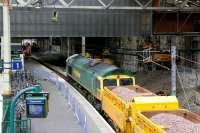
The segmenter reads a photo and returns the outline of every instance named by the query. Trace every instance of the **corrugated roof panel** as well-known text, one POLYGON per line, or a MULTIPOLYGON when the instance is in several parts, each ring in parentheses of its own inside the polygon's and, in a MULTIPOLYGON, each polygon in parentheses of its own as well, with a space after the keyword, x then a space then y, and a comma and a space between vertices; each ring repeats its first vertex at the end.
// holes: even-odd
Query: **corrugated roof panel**
MULTIPOLYGON (((78 37, 82 36, 91 37, 111 37, 143 35, 146 34, 151 34, 151 27, 152 23, 151 12, 147 11, 137 10, 131 10, 127 11, 119 10, 88 10, 66 9, 56 9, 59 13, 58 22, 56 23, 52 22, 52 13, 54 9, 48 9, 40 8, 42 9, 26 8, 13 8, 11 12, 11 35, 14 37, 47 37, 51 36, 62 37, 78 37), (147 22, 143 23, 144 17, 147 22)), ((3 26, 2 19, 0 19, 0 36, 2 36, 3 26)), ((3 18, 2 13, 2 8, 0 8, 0 18, 3 18)))

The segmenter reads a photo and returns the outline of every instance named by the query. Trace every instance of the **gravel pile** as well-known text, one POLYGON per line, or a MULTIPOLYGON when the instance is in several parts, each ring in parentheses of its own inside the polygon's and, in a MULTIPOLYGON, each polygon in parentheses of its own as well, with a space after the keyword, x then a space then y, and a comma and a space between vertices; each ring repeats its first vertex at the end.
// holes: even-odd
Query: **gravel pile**
POLYGON ((125 87, 116 87, 112 89, 112 93, 113 92, 119 96, 120 97, 127 102, 128 102, 132 101, 134 97, 139 96, 140 96, 140 94, 136 92, 125 87))
POLYGON ((180 116, 178 116, 173 114, 165 113, 162 113, 155 115, 150 118, 154 123, 165 126, 166 128, 167 126, 167 133, 200 133, 200 125, 198 124, 196 124, 180 116))

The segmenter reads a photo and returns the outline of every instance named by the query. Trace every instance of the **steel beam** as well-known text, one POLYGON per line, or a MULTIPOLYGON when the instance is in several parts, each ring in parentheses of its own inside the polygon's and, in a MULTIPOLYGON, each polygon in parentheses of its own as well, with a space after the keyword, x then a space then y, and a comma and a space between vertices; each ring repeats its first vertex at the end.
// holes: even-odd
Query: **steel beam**
POLYGON ((85 46, 86 42, 85 37, 82 37, 82 56, 85 56, 85 46))
POLYGON ((171 47, 171 95, 177 96, 176 95, 176 46, 174 43, 171 47))
MULTIPOLYGON (((147 6, 152 2, 145 4, 147 5, 141 6, 112 6, 112 5, 114 1, 115 0, 113 0, 108 4, 105 6, 101 5, 103 6, 86 6, 76 5, 78 6, 72 5, 72 4, 74 0, 71 1, 71 2, 67 4, 67 3, 64 5, 44 5, 41 7, 46 8, 58 8, 71 9, 92 10, 103 10, 107 9, 114 10, 157 10, 171 12, 176 11, 189 12, 193 11, 191 12, 200 12, 200 7, 186 7, 182 8, 174 6, 166 7, 159 7, 147 6)), ((13 7, 17 7, 21 8, 25 6, 24 5, 12 4, 13 7)), ((25 7, 36 7, 33 5, 28 5, 25 7)), ((0 6, 3 6, 2 2, 1 4, 0 2, 0 6)))
POLYGON ((144 7, 144 5, 138 0, 134 0, 140 7, 144 7))
POLYGON ((106 7, 106 5, 102 0, 98 0, 99 3, 104 7, 106 7))
POLYGON ((67 57, 71 56, 70 55, 70 37, 67 37, 67 57))

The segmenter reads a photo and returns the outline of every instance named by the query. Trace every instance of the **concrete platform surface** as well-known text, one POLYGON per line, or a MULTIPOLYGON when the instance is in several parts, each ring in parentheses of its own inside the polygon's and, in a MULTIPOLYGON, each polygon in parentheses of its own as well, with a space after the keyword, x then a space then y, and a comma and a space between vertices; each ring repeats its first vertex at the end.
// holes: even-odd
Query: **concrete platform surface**
MULTIPOLYGON (((58 90, 57 90, 55 85, 54 84, 47 81, 39 81, 47 90, 50 94, 49 109, 50 111, 47 118, 43 119, 39 119, 35 118, 31 120, 32 124, 31 123, 32 129, 32 133, 81 133, 83 132, 80 125, 73 112, 65 101, 64 96, 62 96, 58 90)), ((32 69, 40 67, 43 69, 41 65, 37 64, 34 64, 30 62, 27 62, 25 65, 29 70, 32 69)))

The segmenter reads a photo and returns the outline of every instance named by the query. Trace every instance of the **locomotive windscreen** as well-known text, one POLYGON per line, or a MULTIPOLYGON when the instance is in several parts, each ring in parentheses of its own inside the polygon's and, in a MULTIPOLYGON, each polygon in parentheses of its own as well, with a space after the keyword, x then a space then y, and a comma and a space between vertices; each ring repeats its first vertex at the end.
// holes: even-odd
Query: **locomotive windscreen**
POLYGON ((120 86, 133 85, 133 81, 132 78, 121 78, 120 81, 120 86))

